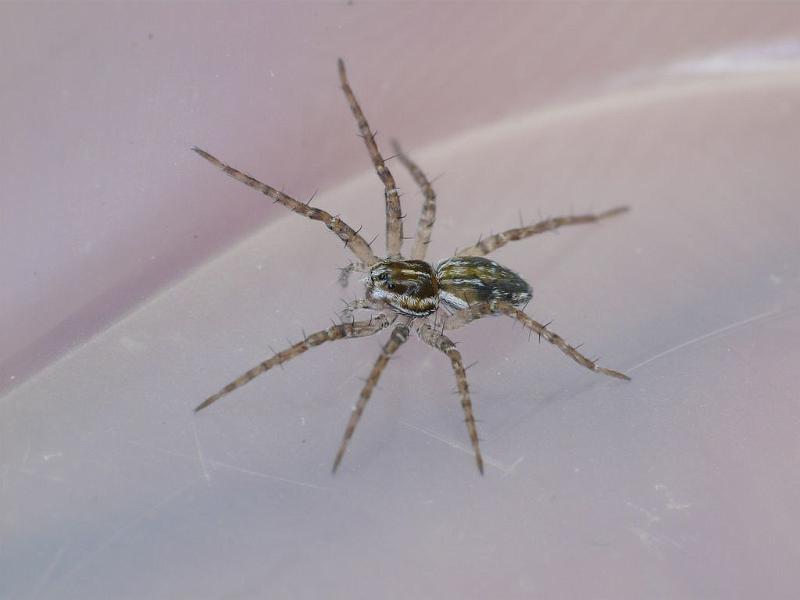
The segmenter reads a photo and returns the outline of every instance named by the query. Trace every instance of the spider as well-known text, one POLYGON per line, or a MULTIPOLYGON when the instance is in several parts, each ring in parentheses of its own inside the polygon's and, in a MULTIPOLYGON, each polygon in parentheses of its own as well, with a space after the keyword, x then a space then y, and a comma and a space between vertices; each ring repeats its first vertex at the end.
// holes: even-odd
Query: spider
POLYGON ((194 151, 233 178, 259 191, 292 211, 312 220, 320 221, 342 241, 357 259, 342 270, 340 281, 344 287, 352 271, 366 273, 364 298, 347 304, 341 315, 341 322, 306 336, 299 342, 277 353, 241 375, 197 406, 196 413, 274 367, 285 363, 309 350, 326 342, 374 335, 391 326, 391 332, 378 357, 353 408, 332 467, 334 474, 339 467, 350 440, 378 381, 389 360, 408 339, 412 330, 426 344, 446 355, 452 366, 478 471, 483 474, 483 462, 464 364, 454 342, 444 333, 486 316, 505 315, 515 320, 531 332, 551 343, 576 362, 592 371, 628 381, 626 374, 600 366, 551 330, 525 313, 524 308, 532 297, 532 287, 519 275, 485 256, 508 243, 565 226, 596 222, 626 212, 629 208, 621 206, 596 214, 555 217, 493 235, 457 252, 454 256, 434 264, 424 261, 436 215, 436 196, 428 178, 394 141, 395 156, 409 172, 422 192, 424 199, 410 258, 402 256, 403 220, 398 187, 376 144, 375 137, 349 84, 343 60, 338 60, 338 73, 342 89, 352 111, 376 172, 384 186, 386 219, 386 258, 377 258, 371 246, 359 233, 337 216, 297 200, 224 163, 196 146, 194 151), (370 310, 374 313, 368 320, 356 320, 353 315, 356 310, 370 310), (440 323, 436 321, 436 314, 444 315, 440 323))

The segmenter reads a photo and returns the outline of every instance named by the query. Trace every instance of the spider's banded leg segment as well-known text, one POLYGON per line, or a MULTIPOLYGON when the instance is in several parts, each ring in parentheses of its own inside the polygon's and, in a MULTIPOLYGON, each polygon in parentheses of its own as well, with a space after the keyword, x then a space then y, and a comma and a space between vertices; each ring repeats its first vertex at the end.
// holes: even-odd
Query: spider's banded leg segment
POLYGON ((403 151, 397 141, 393 141, 393 150, 400 161, 410 173, 423 194, 424 200, 416 232, 415 241, 410 257, 415 260, 424 260, 436 215, 436 195, 430 182, 422 171, 403 151))
POLYGON ((349 302, 345 302, 345 306, 339 313, 339 317, 342 322, 349 322, 353 320, 353 313, 358 310, 379 310, 379 308, 365 298, 361 299, 356 299, 349 302))
POLYGON ((399 195, 394 178, 386 165, 374 139, 374 135, 358 102, 349 84, 343 60, 338 59, 338 68, 341 86, 356 120, 361 134, 377 174, 383 183, 385 188, 386 218, 386 250, 389 258, 400 257, 403 234, 402 214, 399 195))
POLYGON ((529 226, 511 229, 485 238, 473 246, 458 251, 455 256, 461 257, 468 256, 484 256, 512 241, 521 240, 540 233, 555 230, 563 226, 592 223, 624 213, 630 209, 626 206, 620 206, 601 213, 572 216, 566 216, 550 218, 529 226))
POLYGON ((283 205, 293 211, 310 219, 323 222, 327 228, 335 233, 353 253, 360 262, 371 264, 378 262, 369 245, 355 230, 339 218, 334 216, 323 210, 310 206, 295 199, 220 161, 212 155, 197 147, 191 149, 233 178, 259 191, 273 200, 283 205))
POLYGON ((401 321, 394 326, 390 337, 384 346, 368 377, 357 402, 353 409, 342 440, 333 464, 332 471, 335 473, 339 466, 346 450, 348 444, 361 417, 365 407, 383 371, 393 354, 407 341, 409 334, 409 318, 403 317, 401 321))
POLYGON ((455 376, 467 427, 471 443, 473 448, 478 469, 482 475, 484 471, 482 456, 480 451, 478 434, 472 407, 466 373, 461 356, 453 342, 442 333, 433 329, 430 325, 423 323, 416 329, 421 340, 430 346, 444 353, 450 360, 455 376))
POLYGON ((243 386, 259 375, 298 356, 313 347, 318 346, 325 342, 348 338, 363 337, 372 335, 384 329, 389 323, 389 318, 382 314, 378 314, 370 320, 342 323, 314 333, 297 343, 269 358, 243 374, 204 401, 193 410, 196 412, 200 411, 224 396, 243 386))
POLYGON ((631 380, 628 376, 620 372, 599 366, 596 362, 583 355, 574 347, 570 345, 561 337, 533 319, 521 310, 508 302, 491 301, 476 304, 466 309, 454 313, 445 324, 445 329, 455 329, 483 317, 498 314, 504 314, 518 321, 526 328, 557 347, 574 361, 592 371, 623 380, 631 380))

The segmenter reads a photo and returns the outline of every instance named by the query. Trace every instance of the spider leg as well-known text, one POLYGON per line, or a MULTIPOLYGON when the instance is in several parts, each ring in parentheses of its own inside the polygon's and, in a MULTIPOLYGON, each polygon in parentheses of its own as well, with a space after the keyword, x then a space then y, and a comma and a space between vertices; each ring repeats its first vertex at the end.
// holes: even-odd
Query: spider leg
POLYGON ((364 298, 360 299, 356 299, 352 301, 344 303, 344 308, 339 313, 340 320, 344 322, 352 321, 354 312, 358 310, 373 310, 377 311, 382 310, 382 307, 364 298))
POLYGON ((276 354, 241 375, 204 401, 193 410, 196 412, 200 411, 224 396, 249 382, 259 375, 298 356, 311 348, 328 341, 333 341, 346 338, 363 337, 369 336, 379 332, 389 324, 389 319, 381 312, 368 321, 359 321, 337 324, 308 336, 299 342, 276 354))
POLYGON ((550 218, 528 226, 510 229, 483 239, 476 244, 458 251, 454 256, 484 256, 505 245, 509 242, 523 239, 541 233, 554 230, 563 226, 592 223, 624 213, 630 209, 626 206, 620 206, 601 213, 572 216, 566 216, 550 218))
POLYGON ((393 150, 400 161, 407 169, 424 195, 424 201, 416 232, 415 241, 411 255, 413 260, 423 260, 429 243, 436 215, 436 195, 430 182, 422 171, 404 152, 397 141, 393 141, 393 150))
POLYGON ((519 322, 530 331, 554 345, 576 362, 592 371, 623 380, 631 380, 628 376, 620 372, 599 366, 596 361, 591 360, 579 352, 576 347, 571 346, 561 337, 533 319, 524 312, 508 302, 494 301, 475 304, 454 314, 447 322, 445 326, 446 329, 455 329, 483 317, 498 314, 504 314, 519 322))
POLYGON ((339 284, 344 288, 348 287, 350 275, 355 271, 364 273, 369 271, 370 264, 362 262, 352 262, 346 266, 339 269, 340 273, 338 279, 339 284))
POLYGON ((295 199, 220 161, 212 155, 197 147, 191 149, 233 178, 257 190, 293 211, 310 219, 323 222, 328 229, 334 232, 361 262, 373 265, 377 260, 369 245, 359 233, 339 218, 323 210, 312 207, 295 199))
POLYGON ((401 252, 403 229, 401 209, 399 194, 393 176, 387 167, 374 139, 374 135, 355 96, 352 91, 347 78, 344 62, 339 58, 338 67, 341 86, 356 120, 363 139, 378 176, 385 186, 386 220, 386 245, 387 255, 391 258, 399 257, 401 252))
POLYGON ((483 462, 479 446, 479 440, 471 402, 466 374, 461 356, 453 342, 442 333, 433 329, 430 325, 424 323, 417 327, 417 332, 421 340, 430 346, 444 353, 450 359, 455 376, 467 427, 469 435, 474 452, 479 472, 483 475, 483 462))
POLYGON ((354 406, 342 440, 333 464, 332 471, 336 472, 343 457, 349 442, 360 419, 367 403, 383 371, 393 354, 407 341, 409 333, 409 318, 403 318, 394 327, 390 337, 384 346, 370 373, 362 390, 356 405, 354 406))

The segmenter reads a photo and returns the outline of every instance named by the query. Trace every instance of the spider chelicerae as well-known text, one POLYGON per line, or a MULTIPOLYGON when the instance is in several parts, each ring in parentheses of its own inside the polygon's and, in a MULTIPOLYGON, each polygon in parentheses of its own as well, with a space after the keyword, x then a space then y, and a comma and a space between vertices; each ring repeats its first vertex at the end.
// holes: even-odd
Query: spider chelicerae
POLYGON ((505 315, 515 320, 531 332, 554 345, 577 363, 593 371, 620 379, 629 380, 623 373, 599 366, 596 361, 586 357, 557 334, 525 313, 524 308, 532 297, 532 287, 517 274, 485 256, 508 243, 565 226, 596 222, 626 212, 628 207, 618 207, 601 213, 550 218, 531 225, 512 229, 490 236, 434 265, 424 260, 436 215, 436 196, 429 181, 416 164, 394 143, 395 155, 408 171, 422 192, 424 199, 410 258, 402 256, 403 228, 400 197, 395 181, 378 148, 374 136, 349 84, 342 59, 337 63, 340 82, 377 174, 384 186, 386 219, 386 258, 377 258, 370 244, 359 233, 337 216, 299 201, 223 163, 197 146, 194 151, 235 179, 257 190, 296 213, 322 223, 341 239, 357 260, 342 270, 340 281, 345 287, 352 271, 366 273, 364 298, 348 303, 341 315, 341 322, 310 335, 247 371, 197 406, 196 413, 265 372, 292 359, 325 342, 371 336, 391 326, 391 332, 367 379, 351 414, 333 464, 333 473, 337 470, 356 427, 386 365, 398 349, 407 341, 412 330, 426 344, 446 355, 451 363, 478 469, 483 474, 483 463, 464 364, 454 342, 444 333, 486 316, 505 315), (358 310, 374 311, 368 320, 356 320, 353 313, 358 310))

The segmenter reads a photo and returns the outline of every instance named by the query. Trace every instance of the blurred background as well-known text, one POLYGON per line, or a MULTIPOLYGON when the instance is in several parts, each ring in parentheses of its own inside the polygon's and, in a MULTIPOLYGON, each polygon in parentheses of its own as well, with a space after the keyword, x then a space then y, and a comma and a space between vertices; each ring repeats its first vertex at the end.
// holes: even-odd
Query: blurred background
MULTIPOLYGON (((306 4, 3 4, 0 11, 3 134, 0 140, 0 483, 0 598, 333 597, 673 598, 792 597, 797 587, 800 417, 796 378, 800 324, 800 6, 793 3, 623 3, 459 4, 342 2, 306 4), (321 347, 262 377, 197 417, 191 410, 203 398, 302 334, 324 328, 361 286, 337 287, 337 270, 352 258, 324 227, 301 219, 219 172, 189 150, 194 144, 295 197, 339 214, 383 251, 383 193, 337 83, 336 57, 345 59, 353 88, 386 156, 395 137, 434 181, 440 204, 429 259, 436 262, 484 235, 548 217, 630 205, 632 212, 599 225, 570 228, 507 246, 493 256, 532 282, 535 297, 527 311, 606 366, 630 373, 631 384, 595 376, 499 317, 453 333, 467 364, 488 472, 477 475, 448 361, 412 338, 391 361, 335 478, 329 470, 353 403, 386 335, 321 347)), ((409 235, 416 222, 422 196, 395 160, 409 235)))

